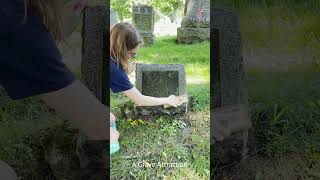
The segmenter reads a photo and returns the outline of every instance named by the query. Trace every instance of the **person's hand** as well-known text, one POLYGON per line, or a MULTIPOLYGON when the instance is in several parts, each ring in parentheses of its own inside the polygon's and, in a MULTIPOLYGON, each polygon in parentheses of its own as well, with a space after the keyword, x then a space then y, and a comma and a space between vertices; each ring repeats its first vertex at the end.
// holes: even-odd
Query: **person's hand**
POLYGON ((128 74, 130 74, 136 70, 136 65, 139 64, 135 61, 133 61, 129 63, 128 68, 128 74))
POLYGON ((114 114, 110 113, 110 120, 109 118, 110 122, 110 126, 111 125, 116 122, 116 118, 114 114))
POLYGON ((167 104, 166 102, 165 107, 168 106, 177 107, 181 105, 182 103, 182 98, 172 95, 170 95, 167 99, 167 104))
POLYGON ((114 143, 118 141, 119 137, 119 132, 111 127, 110 128, 110 143, 114 143))
POLYGON ((93 4, 88 0, 71 0, 68 4, 68 6, 71 6, 72 10, 78 14, 82 14, 80 13, 87 7, 93 6, 93 4))

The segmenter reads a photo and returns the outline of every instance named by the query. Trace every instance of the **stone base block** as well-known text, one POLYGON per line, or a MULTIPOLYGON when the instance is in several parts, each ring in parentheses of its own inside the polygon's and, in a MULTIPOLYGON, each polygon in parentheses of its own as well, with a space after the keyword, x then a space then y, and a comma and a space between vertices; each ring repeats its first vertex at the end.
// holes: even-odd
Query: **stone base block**
POLYGON ((187 112, 187 110, 188 104, 186 103, 176 108, 173 107, 165 108, 162 106, 144 107, 135 107, 134 110, 135 115, 136 115, 139 117, 147 116, 160 115, 172 115, 183 114, 187 112))
POLYGON ((230 165, 241 161, 246 156, 247 152, 247 139, 248 131, 244 131, 246 132, 241 132, 234 135, 228 138, 227 138, 220 142, 216 142, 212 145, 213 151, 213 157, 211 157, 213 164, 215 168, 218 164, 218 167, 230 165))
POLYGON ((195 28, 185 27, 181 27, 177 29, 177 43, 181 43, 188 44, 197 43, 205 41, 210 41, 210 28, 195 28))
POLYGON ((150 46, 154 44, 156 39, 154 34, 150 33, 139 33, 143 41, 143 46, 150 46))
POLYGON ((185 17, 181 22, 181 26, 184 27, 191 27, 198 28, 196 27, 205 28, 210 28, 210 19, 204 19, 198 22, 196 19, 197 18, 193 18, 185 17))

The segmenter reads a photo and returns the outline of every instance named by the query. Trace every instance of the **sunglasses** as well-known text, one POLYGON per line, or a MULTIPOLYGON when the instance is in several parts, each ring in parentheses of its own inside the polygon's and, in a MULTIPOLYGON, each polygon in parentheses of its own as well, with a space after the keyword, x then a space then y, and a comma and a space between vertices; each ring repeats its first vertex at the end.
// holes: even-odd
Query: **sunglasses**
POLYGON ((131 59, 135 59, 136 58, 136 54, 138 53, 129 53, 129 54, 131 58, 131 59))

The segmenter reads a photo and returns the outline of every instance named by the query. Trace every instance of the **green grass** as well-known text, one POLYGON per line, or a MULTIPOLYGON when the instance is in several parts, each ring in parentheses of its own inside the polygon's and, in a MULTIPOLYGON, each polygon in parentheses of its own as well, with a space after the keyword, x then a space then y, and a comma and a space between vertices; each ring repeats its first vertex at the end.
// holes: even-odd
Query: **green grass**
MULTIPOLYGON (((62 122, 61 118, 49 111, 49 109, 42 103, 32 98, 22 99, 24 100, 14 101, 10 101, 4 102, 0 104, 0 146, 8 145, 8 143, 15 143, 25 136, 36 132, 40 130, 62 122)), ((1 158, 1 152, 0 154, 0 160, 1 158)))
POLYGON ((247 51, 258 48, 270 49, 288 53, 303 53, 307 56, 312 58, 320 54, 318 50, 320 46, 319 40, 320 38, 320 24, 317 22, 320 17, 320 1, 314 0, 299 1, 297 0, 265 0, 261 1, 253 0, 247 0, 241 1, 231 0, 226 3, 221 3, 219 0, 213 5, 219 7, 230 7, 235 10, 240 17, 240 25, 244 43, 244 49, 247 51))
POLYGON ((209 86, 210 80, 210 43, 204 43, 188 45, 178 45, 175 41, 175 37, 168 37, 163 37, 157 38, 155 46, 153 46, 142 48, 138 51, 137 61, 142 63, 161 64, 184 64, 186 73, 187 89, 189 96, 194 97, 196 102, 194 105, 195 110, 208 110, 209 108, 208 104, 210 100, 209 96, 210 92, 209 86))
MULTIPOLYGON (((37 140, 42 138, 40 131, 46 129, 51 128, 58 125, 63 124, 63 120, 42 103, 35 99, 31 98, 15 101, 10 101, 5 98, 0 104, 0 159, 10 164, 15 169, 19 176, 24 177, 28 176, 29 177, 33 176, 38 178, 48 174, 49 168, 46 164, 43 164, 43 158, 41 151, 41 144, 37 140)), ((0 91, 0 96, 3 97, 3 93, 0 91)))
MULTIPOLYGON (((251 110, 254 134, 257 138, 259 150, 265 154, 272 156, 276 156, 291 152, 299 152, 299 153, 320 151, 320 124, 319 107, 320 93, 319 69, 320 25, 318 22, 320 18, 320 1, 314 0, 245 0, 239 1, 235 0, 223 1, 217 0, 212 5, 216 7, 225 7, 233 9, 239 16, 240 20, 240 27, 243 40, 243 50, 246 55, 253 53, 255 58, 263 64, 268 64, 269 58, 263 58, 265 54, 279 58, 279 61, 285 62, 289 60, 285 58, 300 58, 303 64, 289 66, 288 70, 284 68, 280 70, 270 69, 260 69, 250 68, 247 75, 248 81, 248 91, 251 110)), ((284 66, 288 65, 286 62, 284 66)))
POLYGON ((132 125, 127 120, 119 120, 118 125, 121 136, 120 144, 122 148, 120 152, 112 156, 111 175, 116 178, 125 177, 147 178, 148 179, 153 178, 157 179, 166 176, 178 176, 183 172, 177 173, 180 167, 172 169, 164 167, 148 167, 148 164, 169 163, 180 163, 180 166, 184 166, 184 173, 191 171, 195 174, 194 178, 209 177, 209 154, 208 135, 202 135, 197 132, 208 127, 209 123, 207 127, 203 127, 197 131, 191 131, 191 136, 183 130, 190 128, 195 129, 198 127, 189 127, 182 121, 160 118, 153 122, 145 122, 144 124, 132 125))
POLYGON ((320 71, 319 67, 310 65, 303 67, 292 67, 287 71, 275 71, 273 72, 261 70, 253 70, 248 73, 248 84, 249 98, 252 114, 252 120, 255 133, 264 154, 271 156, 276 156, 283 155, 288 152, 293 153, 311 153, 320 152, 320 83, 319 79, 320 71))
POLYGON ((160 64, 171 64, 180 63, 185 65, 185 67, 187 78, 187 83, 193 84, 197 82, 209 83, 210 75, 209 77, 210 71, 209 63, 210 59, 210 44, 208 43, 194 44, 186 46, 187 45, 176 45, 174 37, 162 37, 156 39, 156 45, 149 47, 140 49, 138 53, 137 61, 145 63, 160 64))
POLYGON ((192 111, 195 113, 197 118, 191 124, 178 117, 169 118, 161 117, 155 121, 145 121, 133 123, 133 121, 124 118, 119 115, 121 110, 120 106, 129 100, 122 95, 114 93, 111 97, 111 110, 118 117, 117 121, 118 129, 120 133, 120 139, 121 151, 112 156, 111 175, 117 179, 124 177, 138 179, 179 179, 187 177, 195 179, 208 179, 210 174, 209 165, 209 156, 210 152, 209 145, 209 81, 209 54, 209 43, 205 43, 190 45, 176 45, 174 37, 163 37, 157 39, 155 46, 141 48, 138 53, 137 61, 144 63, 167 64, 175 64, 177 63, 185 65, 187 80, 187 89, 189 97, 193 99, 192 111), (172 164, 180 167, 173 168, 165 167, 166 163, 179 163, 177 164, 172 164))

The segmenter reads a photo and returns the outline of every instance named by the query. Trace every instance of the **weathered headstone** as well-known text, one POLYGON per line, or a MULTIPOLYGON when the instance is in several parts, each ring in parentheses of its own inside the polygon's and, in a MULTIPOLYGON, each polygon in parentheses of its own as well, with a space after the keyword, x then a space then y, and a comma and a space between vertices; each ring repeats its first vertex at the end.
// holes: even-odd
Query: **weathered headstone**
POLYGON ((213 125, 213 135, 215 135, 218 131, 223 129, 226 131, 235 132, 220 142, 216 141, 213 137, 213 154, 211 158, 215 167, 217 162, 218 163, 223 165, 230 164, 243 158, 246 153, 246 147, 248 130, 251 126, 251 123, 248 111, 248 102, 245 73, 242 51, 242 43, 238 16, 234 12, 226 10, 213 8, 212 11, 211 23, 212 27, 212 40, 213 45, 211 52, 213 59, 211 70, 213 73, 211 88, 213 91, 211 99, 211 107, 213 107, 211 114, 213 125))
MULTIPOLYGON (((109 99, 108 76, 109 78, 108 65, 107 60, 109 55, 108 51, 109 47, 109 21, 110 23, 109 14, 109 7, 105 6, 88 7, 84 13, 83 20, 82 39, 83 37, 82 50, 82 60, 81 64, 82 80, 83 82, 103 104, 108 104, 107 99, 109 99)), ((108 174, 108 152, 109 144, 105 141, 91 141, 83 134, 79 134, 77 152, 80 163, 80 167, 85 171, 85 178, 88 179, 92 178, 97 179, 105 179, 108 174)), ((109 124, 108 119, 106 119, 106 124, 109 124)))
POLYGON ((181 28, 180 26, 177 30, 177 42, 180 43, 194 43, 198 42, 209 41, 210 39, 210 1, 208 0, 186 0, 186 6, 185 12, 186 14, 181 23, 181 28))
POLYGON ((107 44, 109 36, 108 35, 109 25, 107 21, 108 17, 106 7, 102 6, 98 6, 93 8, 87 8, 84 14, 83 26, 82 33, 82 40, 83 38, 82 47, 82 59, 81 64, 82 80, 87 87, 97 96, 97 98, 103 102, 105 102, 108 96, 107 93, 106 83, 107 79, 106 66, 107 65, 106 61, 108 57, 106 50, 109 45, 107 44))
MULTIPOLYGON (((82 59, 81 63, 82 81, 102 103, 107 104, 106 100, 109 98, 109 92, 107 87, 108 77, 109 74, 107 68, 108 46, 109 16, 109 8, 106 6, 93 6, 95 7, 86 8, 83 16, 82 39, 82 59)), ((106 179, 109 170, 108 163, 108 152, 109 145, 107 140, 101 141, 91 141, 86 135, 79 133, 75 150, 66 152, 57 145, 60 142, 51 143, 54 145, 46 150, 46 154, 45 158, 56 178, 61 179, 106 179)), ((61 134, 58 140, 64 139, 66 141, 71 140, 65 138, 67 134, 61 134)), ((106 119, 106 128, 108 123, 108 119, 106 119)))
POLYGON ((110 14, 110 29, 116 24, 119 22, 118 15, 118 14, 116 11, 112 11, 111 9, 110 14))
POLYGON ((143 43, 144 46, 148 46, 154 44, 155 42, 155 37, 153 33, 154 31, 154 11, 152 6, 144 5, 134 5, 132 8, 132 20, 135 27, 138 31, 141 37, 142 37, 143 43))
MULTIPOLYGON (((186 78, 184 66, 180 64, 138 64, 136 70, 136 87, 143 95, 157 97, 167 97, 171 95, 175 95, 178 96, 187 94, 186 89, 186 78)), ((166 108, 162 106, 148 107, 135 107, 135 113, 142 116, 157 115, 165 114, 166 115, 171 115, 185 113, 187 110, 187 103, 184 103, 183 105, 177 108, 166 108)))

